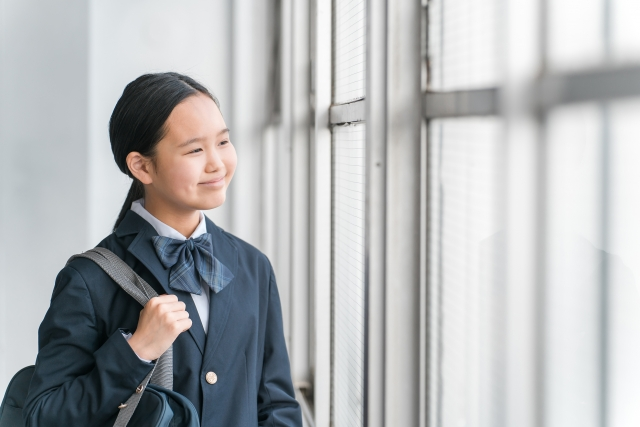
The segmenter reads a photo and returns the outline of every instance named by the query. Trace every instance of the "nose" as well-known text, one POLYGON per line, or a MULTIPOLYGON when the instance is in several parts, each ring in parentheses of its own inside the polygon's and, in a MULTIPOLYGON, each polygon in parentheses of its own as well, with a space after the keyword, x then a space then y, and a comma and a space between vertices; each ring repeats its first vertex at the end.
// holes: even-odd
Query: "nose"
POLYGON ((210 173, 212 172, 216 172, 224 167, 224 163, 221 158, 217 149, 215 146, 212 150, 208 150, 207 165, 206 172, 210 173))

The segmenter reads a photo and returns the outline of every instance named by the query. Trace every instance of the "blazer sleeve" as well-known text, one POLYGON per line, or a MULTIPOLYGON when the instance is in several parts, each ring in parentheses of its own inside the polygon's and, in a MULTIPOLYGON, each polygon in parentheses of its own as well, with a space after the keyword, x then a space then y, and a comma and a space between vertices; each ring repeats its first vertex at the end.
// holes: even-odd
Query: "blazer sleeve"
POLYGON ((302 420, 300 406, 296 400, 291 378, 290 365, 283 332, 282 316, 280 300, 273 270, 271 268, 269 283, 269 297, 265 336, 265 343, 262 375, 258 392, 258 420, 259 426, 281 426, 302 427, 302 420))
POLYGON ((107 421, 115 419, 119 405, 127 400, 150 371, 153 365, 140 361, 118 329, 110 336, 104 336, 97 330, 94 306, 83 276, 71 266, 67 266, 58 275, 49 309, 39 329, 39 351, 23 414, 25 425, 29 427, 104 425, 107 421))

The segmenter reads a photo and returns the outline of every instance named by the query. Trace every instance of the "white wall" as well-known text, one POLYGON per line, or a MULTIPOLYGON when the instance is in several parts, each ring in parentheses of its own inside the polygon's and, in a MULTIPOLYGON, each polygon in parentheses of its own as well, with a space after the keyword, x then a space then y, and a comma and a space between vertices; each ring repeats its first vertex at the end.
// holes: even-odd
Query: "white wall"
POLYGON ((79 0, 56 3, 27 0, 0 0, 0 197, 0 389, 3 393, 10 376, 20 368, 34 362, 37 346, 37 328, 48 305, 56 274, 64 265, 69 256, 87 247, 87 107, 88 89, 87 20, 89 11, 86 2, 79 0))
MULTIPOLYGON (((111 231, 130 185, 129 179, 120 172, 113 160, 108 135, 108 121, 111 113, 126 84, 142 74, 150 72, 175 71, 188 74, 208 87, 220 99, 223 113, 228 120, 226 106, 230 106, 230 78, 229 6, 225 0, 187 0, 178 2, 166 0, 144 0, 133 2, 123 0, 103 1, 91 0, 90 5, 90 19, 88 23, 90 41, 89 58, 89 110, 88 178, 89 246, 95 245, 111 231)), ((221 226, 226 227, 228 222, 225 207, 211 214, 221 226)))
POLYGON ((117 168, 113 160, 108 138, 108 121, 112 110, 126 84, 143 73, 173 70, 188 74, 205 84, 219 99, 239 156, 239 165, 224 206, 208 213, 219 225, 258 246, 264 246, 262 229, 263 199, 261 194, 262 134, 264 124, 268 50, 266 6, 259 0, 187 0, 89 1, 73 0, 58 4, 28 0, 0 0, 0 389, 3 394, 10 378, 19 368, 34 363, 37 352, 37 329, 48 306, 56 275, 70 256, 94 246, 110 232, 129 187, 129 181, 117 168))

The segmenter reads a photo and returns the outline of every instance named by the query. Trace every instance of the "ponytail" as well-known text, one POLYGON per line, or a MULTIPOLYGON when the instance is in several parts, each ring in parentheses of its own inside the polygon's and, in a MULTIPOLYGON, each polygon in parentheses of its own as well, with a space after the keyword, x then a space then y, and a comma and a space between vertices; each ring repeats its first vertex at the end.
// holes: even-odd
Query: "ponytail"
POLYGON ((201 84, 187 76, 172 72, 167 73, 147 74, 140 76, 126 86, 112 113, 109 124, 109 133, 111 146, 115 161, 121 171, 134 179, 114 227, 114 231, 119 226, 130 207, 133 201, 144 197, 144 187, 142 183, 133 177, 125 161, 129 153, 136 152, 147 158, 153 159, 156 153, 156 147, 167 131, 165 123, 174 108, 188 97, 201 93, 212 99, 220 109, 219 101, 201 84))
POLYGON ((138 180, 134 178, 130 188, 127 196, 116 221, 113 229, 114 233, 124 218, 127 212, 130 208, 133 202, 144 197, 144 187, 142 183, 138 180))

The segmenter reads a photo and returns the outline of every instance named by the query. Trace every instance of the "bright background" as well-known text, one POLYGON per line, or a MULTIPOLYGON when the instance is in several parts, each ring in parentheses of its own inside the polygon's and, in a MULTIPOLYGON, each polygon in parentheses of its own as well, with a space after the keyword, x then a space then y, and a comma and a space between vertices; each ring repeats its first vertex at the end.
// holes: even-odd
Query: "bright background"
POLYGON ((37 352, 37 329, 47 308, 56 275, 71 255, 92 247, 110 232, 130 184, 112 160, 107 129, 109 116, 125 85, 142 73, 172 70, 192 75, 218 96, 240 161, 224 207, 207 213, 216 223, 266 252, 276 269, 296 392, 309 426, 532 427, 623 427, 640 425, 640 29, 638 0, 299 0, 73 0, 55 3, 32 0, 0 0, 0 391, 19 368, 34 363, 37 352))

